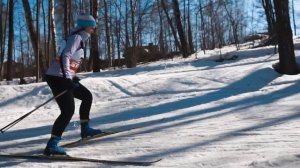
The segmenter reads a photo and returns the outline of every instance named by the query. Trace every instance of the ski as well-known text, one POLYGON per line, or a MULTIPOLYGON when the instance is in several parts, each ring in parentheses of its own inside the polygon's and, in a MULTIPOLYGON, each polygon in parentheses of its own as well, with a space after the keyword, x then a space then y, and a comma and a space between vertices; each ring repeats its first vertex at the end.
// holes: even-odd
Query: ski
MULTIPOLYGON (((64 147, 69 147, 75 145, 84 143, 90 140, 97 139, 107 136, 115 134, 129 131, 134 130, 141 128, 143 127, 131 127, 133 128, 128 128, 126 129, 113 131, 105 132, 102 133, 91 137, 83 138, 83 139, 81 138, 77 140, 70 142, 65 143, 59 146, 64 147)), ((163 120, 162 118, 161 120, 163 120)))
POLYGON ((70 142, 60 145, 62 147, 67 147, 83 143, 87 142, 89 140, 95 139, 103 137, 114 134, 121 132, 125 132, 123 131, 117 131, 113 132, 104 132, 100 134, 93 136, 85 138, 81 139, 83 138, 70 142))
POLYGON ((130 128, 130 129, 115 131, 108 132, 104 132, 100 134, 93 136, 85 138, 81 138, 77 140, 70 142, 68 142, 59 146, 63 147, 69 147, 75 145, 84 143, 90 140, 97 139, 110 135, 116 134, 118 133, 130 131, 138 128, 130 128))
POLYGON ((61 145, 61 147, 67 147, 78 144, 83 143, 89 140, 103 137, 109 135, 116 133, 114 132, 105 132, 91 137, 89 137, 82 139, 83 138, 70 142, 66 143, 61 145))
POLYGON ((148 166, 155 163, 160 161, 161 159, 154 160, 152 161, 138 161, 120 160, 111 160, 95 159, 79 157, 76 157, 68 155, 56 155, 48 156, 41 154, 28 155, 24 154, 0 154, 0 157, 12 158, 23 159, 33 159, 40 160, 59 161, 80 162, 90 162, 107 164, 124 165, 129 165, 144 166, 148 166))

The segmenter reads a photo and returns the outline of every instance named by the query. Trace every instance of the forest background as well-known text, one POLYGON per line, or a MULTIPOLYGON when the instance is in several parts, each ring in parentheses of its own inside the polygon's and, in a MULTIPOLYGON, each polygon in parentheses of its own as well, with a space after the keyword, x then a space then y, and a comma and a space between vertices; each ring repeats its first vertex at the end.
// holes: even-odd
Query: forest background
MULTIPOLYGON (((283 25, 284 20, 275 13, 282 9, 287 14, 289 27, 293 34, 284 32, 288 37, 297 35, 300 25, 297 21, 300 16, 300 0, 254 0, 250 1, 242 0, 142 0, 67 0, 60 1, 56 0, 43 1, 39 0, 2 0, 0 8, 1 12, 0 33, 0 80, 10 81, 17 78, 26 83, 23 78, 35 76, 34 80, 38 82, 43 80, 43 75, 55 57, 61 43, 76 26, 76 19, 79 14, 86 13, 93 15, 97 21, 97 31, 85 45, 85 60, 79 71, 96 72, 108 68, 134 67, 141 63, 145 63, 163 59, 172 58, 179 55, 185 58, 199 50, 204 51, 219 48, 233 43, 239 51, 239 44, 248 41, 253 41, 253 47, 257 47, 265 45, 280 45, 279 30, 278 25, 283 25), (256 39, 263 41, 258 46, 254 46, 256 39), (283 6, 280 10, 277 6, 283 6)), ((286 50, 289 56, 283 57, 279 60, 282 66, 292 67, 293 69, 282 70, 287 74, 294 74, 299 72, 293 68, 297 66, 290 51, 286 50), (287 64, 281 63, 288 59, 287 64)), ((220 58, 224 57, 220 49, 220 58)), ((289 43, 285 42, 286 45, 293 46, 289 43)))

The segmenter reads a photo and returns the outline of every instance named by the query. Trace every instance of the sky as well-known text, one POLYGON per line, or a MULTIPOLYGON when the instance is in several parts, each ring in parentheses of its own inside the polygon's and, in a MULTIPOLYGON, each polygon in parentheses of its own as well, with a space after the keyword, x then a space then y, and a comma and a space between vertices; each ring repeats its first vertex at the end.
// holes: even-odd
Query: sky
MULTIPOLYGON (((261 15, 264 14, 261 7, 260 8, 260 9, 255 10, 253 13, 253 14, 256 19, 255 18, 256 23, 254 23, 253 28, 258 32, 262 32, 267 31, 267 23, 264 16, 261 15)), ((296 30, 298 36, 300 33, 300 21, 299 23, 300 17, 300 0, 294 0, 294 4, 296 25, 297 29, 296 30)), ((251 16, 252 11, 251 11, 253 8, 253 4, 259 4, 257 3, 262 1, 260 0, 245 0, 245 8, 248 12, 249 16, 251 16)), ((293 23, 292 15, 290 12, 291 25, 294 35, 295 33, 293 23)), ((293 1, 289 0, 289 4, 291 8, 292 2, 293 1)), ((251 26, 250 22, 252 20, 250 19, 249 19, 249 30, 251 26)), ((261 6, 260 4, 259 6, 261 6)))
MULTIPOLYGON (((254 27, 259 29, 256 31, 264 31, 266 30, 266 26, 261 24, 266 22, 265 20, 261 21, 260 16, 256 16, 258 17, 257 23, 254 27)), ((245 9, 250 11, 247 12, 251 13, 251 11, 253 3, 256 3, 256 5, 258 1, 260 2, 260 0, 248 0, 244 0, 245 2, 245 9)), ((295 9, 296 15, 296 21, 300 19, 297 18, 300 18, 300 0, 294 0, 295 9)), ((16 8, 22 10, 23 10, 22 6, 21 5, 20 7, 21 3, 18 4, 16 8)), ((255 10, 254 15, 260 15, 261 12, 255 10)), ((298 21, 297 26, 297 28, 300 29, 300 24, 298 21)), ((35 0, 30 0, 31 4, 35 3, 35 0)), ((4 4, 5 3, 7 2, 3 0, 4 4)), ((291 0, 289 2, 291 6, 291 0)), ((20 19, 22 18, 18 18, 16 19, 20 19)), ((194 1, 197 2, 196 0, 194 1)), ((45 10, 47 10, 46 8, 45 10)), ((20 16, 19 14, 18 16, 20 16)), ((299 30, 298 32, 300 32, 299 30)))

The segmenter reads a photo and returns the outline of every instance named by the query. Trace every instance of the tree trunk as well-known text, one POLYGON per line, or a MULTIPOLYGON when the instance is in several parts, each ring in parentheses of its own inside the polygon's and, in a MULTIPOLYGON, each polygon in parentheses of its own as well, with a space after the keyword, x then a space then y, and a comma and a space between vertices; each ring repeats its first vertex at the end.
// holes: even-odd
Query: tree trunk
POLYGON ((176 23, 179 36, 181 44, 181 51, 183 55, 184 58, 187 58, 189 54, 187 49, 188 49, 185 35, 181 21, 179 6, 178 0, 173 0, 173 5, 174 15, 176 23))
POLYGON ((19 24, 19 37, 20 47, 21 61, 21 65, 22 63, 20 78, 24 78, 25 73, 25 69, 24 54, 23 43, 25 40, 23 41, 24 36, 23 38, 22 33, 22 27, 20 21, 19 24))
POLYGON ((269 36, 272 38, 276 33, 276 29, 275 31, 276 26, 274 13, 273 8, 273 6, 271 0, 262 0, 262 3, 265 13, 268 25, 268 30, 269 36))
POLYGON ((214 16, 214 8, 212 0, 210 0, 209 3, 209 9, 210 7, 209 13, 210 21, 209 19, 210 24, 209 22, 210 26, 210 34, 211 38, 209 47, 210 49, 214 49, 216 47, 215 43, 216 45, 215 38, 215 33, 214 18, 213 20, 214 16))
POLYGON ((297 29, 295 17, 295 11, 294 7, 295 9, 294 0, 292 0, 292 13, 293 19, 294 33, 295 37, 297 34, 297 29))
POLYGON ((46 27, 47 29, 46 22, 46 17, 47 19, 44 5, 44 3, 41 3, 41 5, 43 16, 43 33, 44 47, 43 51, 45 58, 44 58, 45 60, 44 61, 46 65, 47 70, 48 68, 50 63, 49 62, 49 54, 47 54, 47 48, 51 47, 49 46, 51 45, 47 44, 47 35, 46 37, 47 32, 46 27))
MULTIPOLYGON (((135 19, 136 3, 132 1, 134 0, 130 0, 130 7, 131 23, 131 36, 132 41, 131 52, 128 52, 128 48, 127 47, 126 62, 127 67, 132 68, 132 67, 136 67, 137 61, 137 56, 135 52, 136 52, 136 41, 135 24, 135 19)), ((130 35, 128 34, 127 34, 128 36, 130 35)), ((129 37, 128 40, 129 42, 129 37)), ((127 29, 126 31, 128 31, 127 29)), ((126 5, 127 7, 127 4, 126 5)))
POLYGON ((189 46, 188 44, 189 48, 188 46, 189 50, 188 51, 190 54, 195 53, 193 41, 192 25, 191 24, 190 9, 190 0, 188 0, 188 16, 187 20, 188 24, 188 42, 189 46))
POLYGON ((13 69, 12 65, 13 59, 12 60, 13 55, 14 37, 14 1, 12 0, 10 0, 8 6, 9 4, 9 26, 8 24, 9 28, 8 45, 7 63, 6 78, 7 81, 11 81, 12 79, 12 69, 13 69))
POLYGON ((276 71, 282 74, 287 74, 291 75, 298 74, 297 66, 295 58, 293 39, 292 30, 291 31, 289 12, 288 0, 274 0, 275 11, 276 15, 276 27, 278 39, 279 55, 279 64, 275 65, 275 67, 274 67, 276 71))
MULTIPOLYGON (((96 29, 94 33, 91 36, 91 57, 93 57, 93 72, 100 72, 100 61, 99 56, 98 39, 98 29, 96 29)), ((96 21, 98 18, 99 0, 92 0, 92 14, 96 21)))
MULTIPOLYGON (((6 15, 5 14, 4 26, 4 30, 2 30, 2 25, 1 28, 2 31, 0 31, 4 34, 2 34, 3 36, 3 40, 1 37, 2 42, 1 40, 2 44, 1 42, 1 60, 0 64, 1 80, 3 79, 2 73, 4 60, 5 44, 6 38, 6 33, 7 23, 8 17, 9 5, 7 5, 7 8, 5 13, 6 15)), ((9 4, 9 0, 7 0, 7 3, 5 4, 9 4)), ((4 12, 1 12, 1 16, 2 14, 4 12)), ((3 23, 2 21, 1 25, 3 23)), ((2 20, 2 15, 1 18, 2 20)))
POLYGON ((132 49, 131 62, 131 67, 136 67, 137 62, 136 47, 136 40, 135 23, 135 19, 136 5, 135 5, 136 3, 131 0, 130 1, 130 5, 131 21, 131 27, 132 49))
POLYGON ((202 7, 202 3, 201 0, 199 0, 200 10, 201 26, 201 41, 202 39, 201 44, 201 48, 203 51, 205 55, 206 45, 206 31, 205 27, 204 16, 202 7))
POLYGON ((226 2, 223 2, 225 10, 229 18, 229 22, 230 22, 232 29, 232 33, 234 40, 234 42, 236 46, 237 50, 239 50, 240 49, 239 44, 238 29, 238 20, 234 19, 232 15, 229 11, 227 7, 226 2))
POLYGON ((165 48, 164 33, 163 24, 163 20, 162 13, 159 0, 157 0, 157 5, 159 17, 160 25, 159 40, 160 52, 164 55, 166 53, 165 48))
MULTIPOLYGON (((56 30, 55 19, 54 21, 55 15, 54 0, 49 0, 49 37, 48 35, 49 39, 49 43, 48 44, 52 47, 48 47, 52 49, 52 50, 53 56, 52 54, 52 58, 53 60, 56 56, 57 52, 57 45, 56 30)), ((49 62, 51 59, 51 57, 48 58, 50 59, 49 62)), ((50 52, 49 53, 50 55, 50 52)))
MULTIPOLYGON (((3 42, 2 44, 3 40, 3 22, 2 20, 0 23, 0 81, 2 81, 2 70, 3 58, 4 60, 2 52, 3 42)), ((0 3, 0 15, 1 21, 3 18, 3 3, 0 3)))
POLYGON ((39 36, 39 21, 40 2, 39 0, 36 0, 37 4, 36 20, 37 37, 36 46, 36 54, 37 52, 36 57, 36 82, 39 82, 40 74, 40 70, 39 61, 43 59, 40 58, 40 54, 39 49, 40 48, 39 41, 40 37, 39 36))
POLYGON ((165 14, 167 18, 167 20, 171 29, 171 31, 173 35, 175 42, 176 47, 180 49, 182 48, 180 43, 178 39, 176 31, 174 27, 171 19, 167 10, 166 4, 165 0, 161 0, 162 7, 165 14))
POLYGON ((126 65, 127 67, 131 67, 130 59, 131 57, 129 54, 128 49, 129 51, 130 41, 129 35, 128 20, 129 16, 128 11, 128 0, 125 0, 125 53, 126 51, 125 55, 126 65))
POLYGON ((104 2, 104 13, 105 27, 106 41, 107 49, 107 53, 108 61, 109 65, 107 66, 112 66, 112 62, 111 49, 111 40, 110 33, 109 22, 110 22, 108 17, 108 13, 107 2, 106 0, 102 1, 104 2))
POLYGON ((69 29, 70 29, 69 25, 71 24, 69 23, 70 21, 69 15, 70 11, 70 6, 71 6, 69 2, 71 1, 67 0, 64 0, 64 8, 65 6, 64 15, 64 25, 63 23, 64 27, 63 26, 64 33, 64 37, 67 37, 70 33, 69 29))
POLYGON ((121 29, 122 31, 121 20, 122 16, 121 9, 122 0, 119 0, 119 4, 118 5, 116 1, 115 3, 118 10, 118 14, 116 18, 115 25, 115 31, 116 37, 117 49, 118 61, 117 66, 120 67, 121 67, 121 29))
MULTIPOLYGON (((38 36, 35 30, 33 23, 31 12, 31 9, 28 0, 22 0, 23 4, 24 11, 26 20, 27 27, 29 32, 29 36, 31 41, 31 44, 33 48, 34 54, 36 57, 37 58, 39 53, 40 56, 38 57, 42 58, 44 57, 42 52, 41 51, 37 52, 38 50, 37 51, 38 46, 37 45, 39 41, 38 40, 38 36)), ((39 63, 41 72, 44 74, 46 71, 46 70, 43 64, 42 59, 40 59, 39 63)))

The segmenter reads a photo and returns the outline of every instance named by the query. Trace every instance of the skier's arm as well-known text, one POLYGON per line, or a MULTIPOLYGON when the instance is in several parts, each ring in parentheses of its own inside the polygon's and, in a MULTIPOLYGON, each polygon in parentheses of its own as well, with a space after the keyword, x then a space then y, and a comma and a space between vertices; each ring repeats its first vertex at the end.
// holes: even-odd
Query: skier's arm
POLYGON ((67 41, 66 46, 62 54, 62 58, 64 73, 65 71, 66 78, 72 79, 73 74, 72 73, 70 70, 70 60, 72 56, 78 49, 81 45, 82 44, 80 44, 82 40, 80 35, 73 35, 69 37, 67 41))

